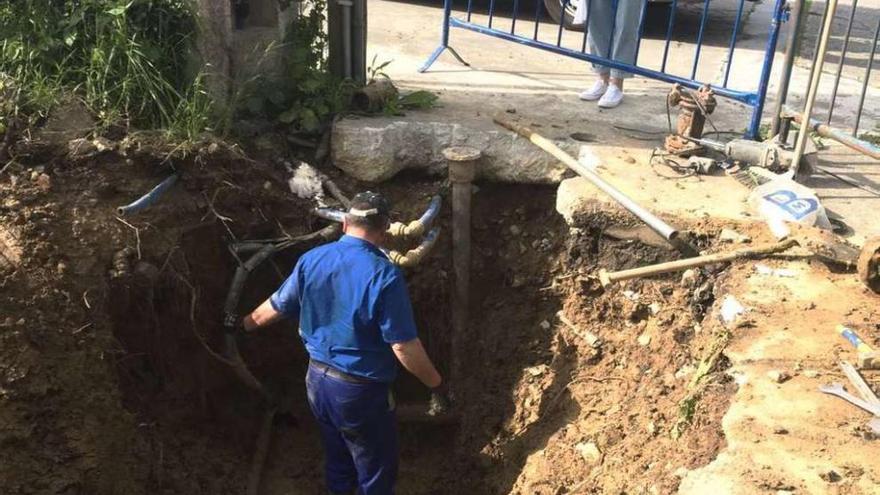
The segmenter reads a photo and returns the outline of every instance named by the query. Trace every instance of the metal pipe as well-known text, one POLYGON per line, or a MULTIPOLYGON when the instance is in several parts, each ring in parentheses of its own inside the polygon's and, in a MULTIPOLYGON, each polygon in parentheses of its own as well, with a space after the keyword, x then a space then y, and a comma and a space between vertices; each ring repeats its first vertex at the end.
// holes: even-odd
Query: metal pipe
POLYGON ((771 123, 770 136, 778 135, 780 130, 780 115, 788 93, 788 89, 796 55, 798 50, 800 36, 800 29, 802 25, 804 16, 804 0, 794 0, 791 15, 795 22, 790 27, 786 39, 786 50, 780 80, 773 112, 773 118, 771 123))
POLYGON ((704 6, 699 30, 697 39, 693 67, 691 77, 691 79, 695 79, 703 41, 704 32, 708 15, 710 0, 704 0, 704 6))
MULTIPOLYGON (((802 115, 802 121, 808 122, 811 117, 822 73, 822 67, 824 63, 827 46, 831 33, 838 0, 829 0, 824 20, 823 28, 820 34, 819 45, 813 59, 813 72, 810 80, 804 109, 802 115)), ((809 134, 807 126, 802 126, 798 133, 794 150, 792 164, 795 180, 797 180, 800 160, 803 155, 809 134)))
POLYGON ((429 253, 438 240, 440 232, 440 227, 433 229, 425 236, 420 245, 415 248, 404 253, 392 250, 385 252, 386 256, 395 264, 402 267, 412 267, 418 265, 429 253))
POLYGON ((343 20, 343 56, 344 76, 347 80, 352 78, 352 53, 351 30, 352 26, 351 17, 351 10, 353 4, 351 0, 337 0, 338 5, 342 6, 343 20))
POLYGON ((664 51, 660 72, 665 72, 665 69, 667 61, 671 38, 671 36, 674 26, 677 4, 677 0, 673 0, 670 9, 670 15, 668 23, 667 28, 664 51))
POLYGON ((156 202, 179 178, 178 174, 173 174, 165 179, 142 197, 127 205, 118 207, 116 212, 121 216, 136 213, 147 208, 156 202))
POLYGON ((844 42, 838 64, 836 75, 832 89, 826 123, 831 124, 835 104, 841 76, 851 37, 852 28, 858 4, 858 0, 853 0, 850 13, 844 38, 844 42))
POLYGON ((471 216, 472 184, 476 171, 476 165, 481 155, 480 150, 464 147, 444 148, 443 153, 448 163, 449 178, 452 184, 453 269, 455 276, 455 285, 453 300, 450 383, 454 386, 460 382, 462 340, 467 334, 469 316, 471 252, 471 216))
MULTIPOLYGON (((771 22, 770 31, 765 47, 765 55, 756 93, 756 100, 752 103, 754 106, 746 137, 752 139, 757 139, 767 91, 769 86, 769 82, 780 29, 785 19, 786 5, 786 0, 777 0, 775 5, 773 18, 771 22)), ((715 93, 722 94, 718 89, 715 89, 715 93)))
MULTIPOLYGON (((880 160, 880 147, 869 142, 859 139, 832 127, 813 118, 810 118, 809 125, 810 130, 815 131, 819 136, 834 140, 854 150, 872 158, 880 160)), ((803 116, 788 107, 784 107, 781 114, 784 118, 793 120, 803 128, 803 116)))
POLYGON ((396 237, 406 237, 422 235, 425 231, 429 229, 439 212, 442 203, 442 199, 439 195, 435 195, 432 199, 427 209, 420 218, 407 224, 396 222, 392 223, 388 230, 389 234, 396 237))
POLYGON ((852 135, 855 137, 857 136, 863 109, 863 106, 869 82, 878 43, 878 38, 880 38, 880 19, 878 19, 877 27, 875 30, 872 46, 864 78, 860 96, 859 104, 857 108, 857 113, 852 135))
POLYGON ((559 24, 558 29, 557 40, 556 45, 557 47, 561 46, 562 36, 565 18, 565 9, 569 4, 569 0, 563 0, 562 7, 559 24))
POLYGON ((726 87, 729 79, 729 75, 732 67, 732 61, 734 53, 744 6, 745 0, 740 0, 738 8, 737 17, 736 17, 729 47, 728 57, 722 86, 726 87))
POLYGON ((323 219, 340 223, 344 221, 346 213, 343 211, 324 207, 326 208, 317 208, 313 210, 313 214, 318 217, 323 219))
POLYGON ((580 163, 573 157, 545 138, 535 133, 529 128, 517 123, 500 119, 495 117, 494 122, 528 139, 534 144, 555 157, 581 176, 587 179, 617 202, 644 222, 652 229, 668 241, 674 241, 678 235, 677 230, 636 203, 630 198, 607 182, 594 172, 580 163))
POLYGON ((511 23, 511 29, 510 33, 515 35, 515 28, 518 14, 519 6, 519 0, 514 0, 513 9, 513 11, 511 23))

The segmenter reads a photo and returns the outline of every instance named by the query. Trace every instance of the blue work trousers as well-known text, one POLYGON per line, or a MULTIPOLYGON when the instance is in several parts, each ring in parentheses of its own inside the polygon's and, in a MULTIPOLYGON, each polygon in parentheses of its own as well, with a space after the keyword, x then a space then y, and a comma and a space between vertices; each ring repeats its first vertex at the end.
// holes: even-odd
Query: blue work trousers
POLYGON ((398 471, 398 436, 395 412, 389 384, 380 382, 354 383, 331 376, 317 367, 309 366, 306 380, 308 399, 314 415, 319 425, 325 452, 325 471, 327 486, 332 493, 347 494, 356 490, 357 495, 392 495, 398 471))

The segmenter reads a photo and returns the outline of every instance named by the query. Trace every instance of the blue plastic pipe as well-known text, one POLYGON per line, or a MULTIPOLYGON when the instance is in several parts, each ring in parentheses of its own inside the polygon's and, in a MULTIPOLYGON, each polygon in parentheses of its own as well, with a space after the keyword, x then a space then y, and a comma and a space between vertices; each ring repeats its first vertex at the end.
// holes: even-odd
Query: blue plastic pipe
POLYGON ((117 213, 122 216, 139 212, 147 208, 157 201, 179 178, 178 174, 173 174, 164 180, 143 196, 130 204, 123 206, 117 207, 117 213))

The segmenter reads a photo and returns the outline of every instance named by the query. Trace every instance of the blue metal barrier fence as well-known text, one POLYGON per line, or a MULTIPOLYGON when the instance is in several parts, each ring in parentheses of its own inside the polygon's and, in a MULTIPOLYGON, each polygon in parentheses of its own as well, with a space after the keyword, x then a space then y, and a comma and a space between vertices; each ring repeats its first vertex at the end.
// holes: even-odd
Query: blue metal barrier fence
MULTIPOLYGON (((709 83, 716 94, 745 104, 753 108, 746 134, 748 138, 756 139, 759 127, 781 25, 788 19, 788 6, 785 0, 776 0, 771 19, 764 52, 764 58, 755 89, 736 89, 728 86, 733 57, 742 27, 745 0, 739 0, 732 33, 728 46, 727 63, 720 86, 696 79, 706 26, 710 11, 710 0, 704 0, 694 54, 692 69, 689 77, 670 73, 667 69, 667 61, 675 25, 677 0, 673 0, 666 30, 664 52, 658 68, 654 68, 638 65, 638 54, 644 33, 648 0, 642 0, 635 61, 628 63, 588 52, 587 45, 589 18, 592 2, 612 1, 614 13, 611 19, 616 19, 620 0, 582 0, 588 2, 583 38, 579 48, 565 47, 562 42, 566 7, 571 6, 571 0, 562 0, 562 11, 555 40, 548 41, 539 39, 539 28, 544 5, 542 0, 534 0, 533 27, 528 37, 517 33, 516 28, 521 9, 526 0, 513 0, 509 31, 494 28, 496 0, 489 0, 487 24, 479 24, 474 21, 474 0, 467 0, 467 6, 461 17, 453 14, 453 0, 444 0, 444 11, 440 44, 418 71, 425 73, 445 50, 449 50, 460 63, 469 65, 449 44, 450 28, 460 28, 512 42, 544 50, 564 56, 670 83, 676 83, 694 90, 709 83)), ((612 29, 608 47, 613 45, 616 30, 612 29)))

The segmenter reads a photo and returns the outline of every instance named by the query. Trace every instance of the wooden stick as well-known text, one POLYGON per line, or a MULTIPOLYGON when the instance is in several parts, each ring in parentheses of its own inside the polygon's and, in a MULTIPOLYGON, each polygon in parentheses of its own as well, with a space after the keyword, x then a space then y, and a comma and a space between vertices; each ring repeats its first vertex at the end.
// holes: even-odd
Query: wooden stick
POLYGON ((730 252, 713 254, 663 263, 615 272, 599 271, 599 279, 603 287, 608 287, 611 283, 630 279, 684 270, 690 268, 731 261, 738 259, 759 257, 781 252, 799 244, 793 239, 788 239, 778 243, 751 248, 744 248, 730 252))

